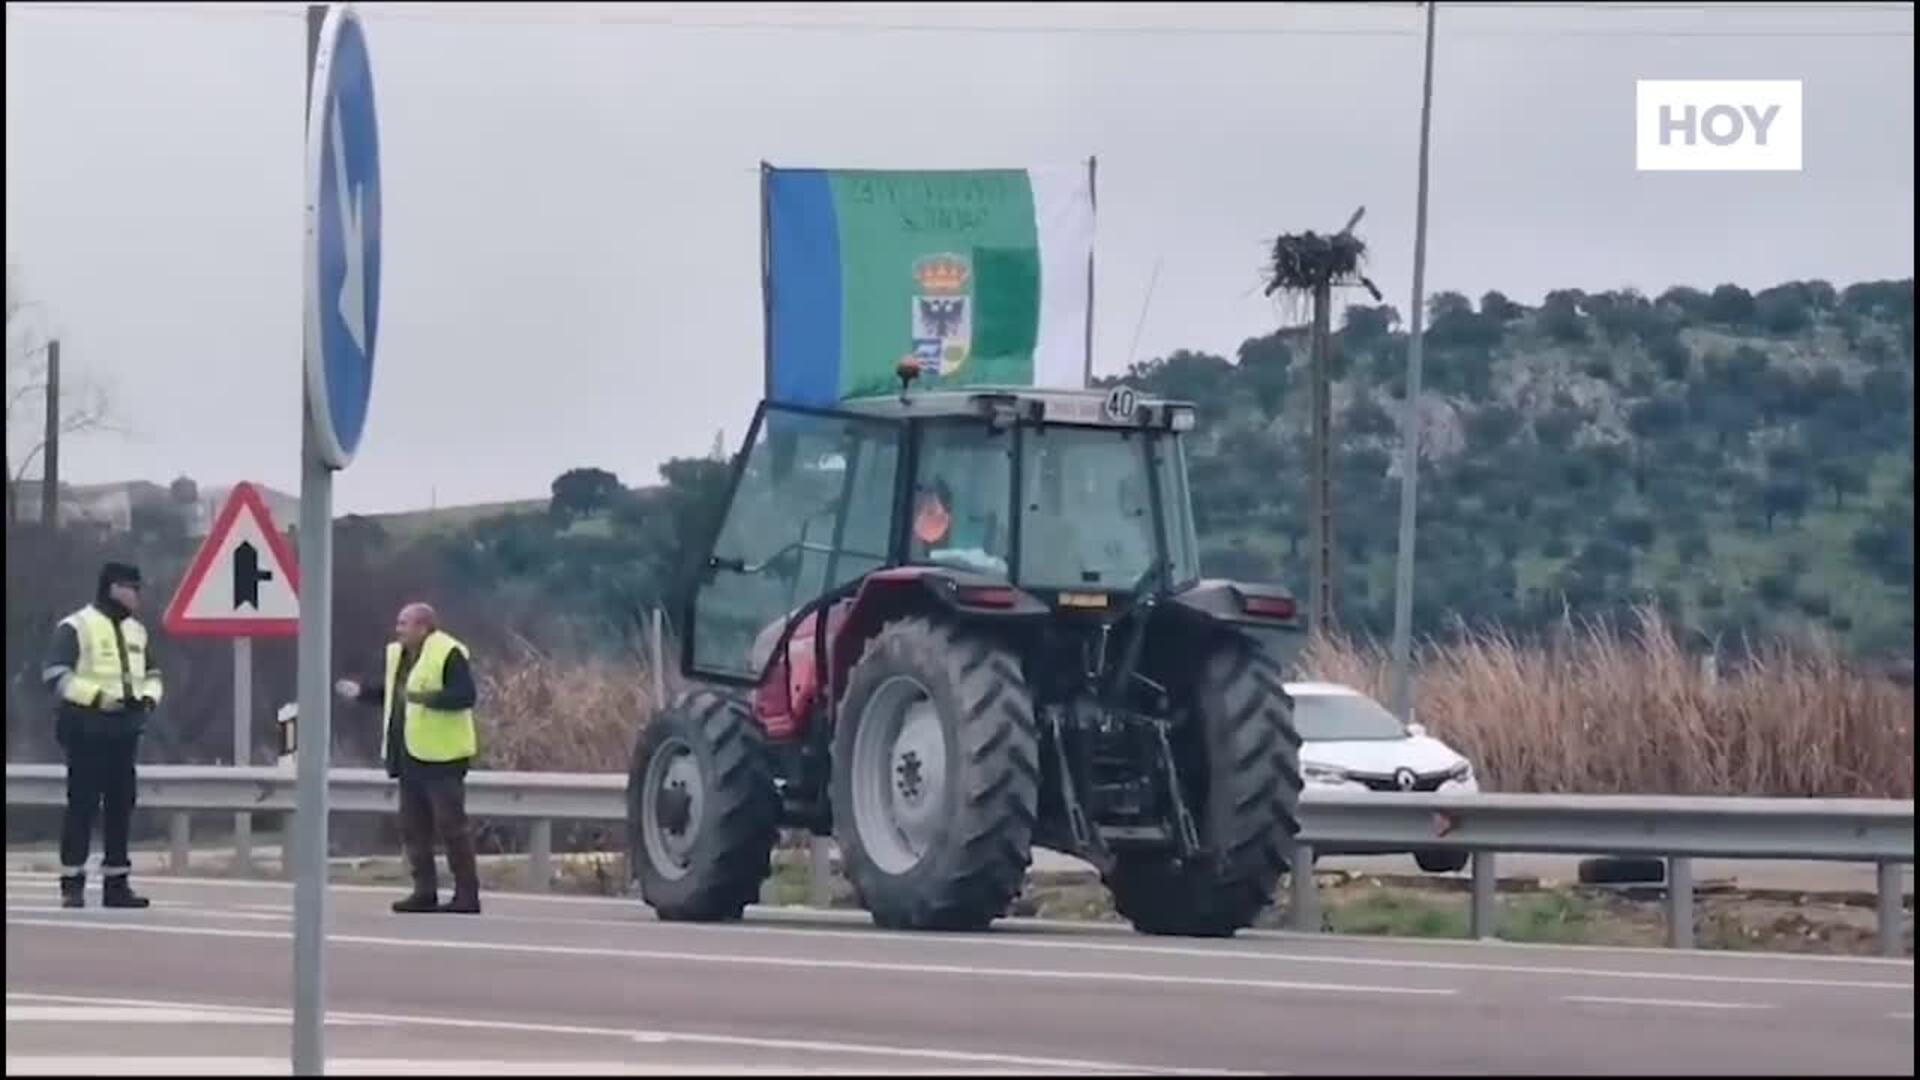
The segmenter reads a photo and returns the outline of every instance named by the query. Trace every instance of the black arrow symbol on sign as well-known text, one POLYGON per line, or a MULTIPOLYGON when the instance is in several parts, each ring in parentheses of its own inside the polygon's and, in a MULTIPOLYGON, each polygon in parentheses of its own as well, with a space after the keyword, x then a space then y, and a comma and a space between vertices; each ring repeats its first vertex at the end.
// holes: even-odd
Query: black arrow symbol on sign
POLYGON ((233 558, 233 596, 235 609, 245 604, 259 610, 259 587, 261 582, 273 580, 273 571, 261 569, 258 550, 248 541, 244 541, 235 548, 233 558))

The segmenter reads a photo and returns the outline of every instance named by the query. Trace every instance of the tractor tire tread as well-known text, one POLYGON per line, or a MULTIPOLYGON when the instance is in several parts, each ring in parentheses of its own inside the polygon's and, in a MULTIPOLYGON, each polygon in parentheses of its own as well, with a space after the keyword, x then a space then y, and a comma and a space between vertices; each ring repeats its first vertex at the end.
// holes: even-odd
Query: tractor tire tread
POLYGON ((629 862, 640 882, 641 894, 662 921, 712 922, 737 920, 759 897, 761 886, 771 873, 771 854, 777 839, 780 807, 762 737, 748 703, 736 697, 704 688, 685 692, 658 713, 637 739, 628 775, 629 862), (641 831, 641 799, 649 757, 658 740, 674 733, 685 739, 708 765, 701 849, 686 879, 670 880, 651 871, 641 831))

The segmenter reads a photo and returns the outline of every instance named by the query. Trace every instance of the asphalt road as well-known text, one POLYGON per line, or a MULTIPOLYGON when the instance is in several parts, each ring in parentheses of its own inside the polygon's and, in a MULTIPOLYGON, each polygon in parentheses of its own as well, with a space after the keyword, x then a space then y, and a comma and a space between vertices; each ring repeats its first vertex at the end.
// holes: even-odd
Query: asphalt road
MULTIPOLYGON (((1142 937, 1120 928, 1007 920, 985 935, 896 935, 834 912, 756 911, 737 926, 661 925, 636 901, 492 894, 482 917, 391 915, 393 890, 335 887, 329 956, 331 1061, 336 1072, 1043 1072, 1912 1074, 1914 966, 1902 961, 1376 940, 1251 933, 1228 943, 1142 937)), ((138 885, 158 901, 148 912, 60 911, 51 877, 10 873, 7 892, 7 1073, 284 1073, 290 984, 290 890, 283 884, 144 879, 138 885)))

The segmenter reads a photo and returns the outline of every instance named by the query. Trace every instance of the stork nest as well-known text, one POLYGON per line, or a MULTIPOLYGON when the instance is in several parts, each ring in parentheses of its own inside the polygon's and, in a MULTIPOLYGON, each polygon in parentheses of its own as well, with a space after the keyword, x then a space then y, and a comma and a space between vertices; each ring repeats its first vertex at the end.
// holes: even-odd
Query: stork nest
POLYGON ((1310 291, 1324 284, 1367 283, 1359 272, 1366 253, 1366 243, 1350 233, 1323 235, 1308 231, 1304 233, 1279 236, 1274 242, 1265 293, 1310 291))

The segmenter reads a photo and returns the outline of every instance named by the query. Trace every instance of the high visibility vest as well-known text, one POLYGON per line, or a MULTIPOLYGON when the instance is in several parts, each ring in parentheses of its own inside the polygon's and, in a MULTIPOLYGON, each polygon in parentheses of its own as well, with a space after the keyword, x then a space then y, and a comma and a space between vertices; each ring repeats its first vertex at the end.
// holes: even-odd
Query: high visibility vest
MULTIPOLYGON (((478 749, 473 709, 441 710, 406 701, 404 719, 404 749, 411 757, 424 762, 445 762, 474 757, 478 749)), ((382 758, 386 758, 389 723, 396 693, 416 691, 432 694, 442 690, 445 661, 454 651, 468 656, 465 646, 445 632, 435 630, 424 641, 403 688, 396 686, 402 648, 398 641, 386 647, 382 734, 382 758)))
POLYGON ((164 693, 159 671, 148 672, 148 635, 142 623, 130 616, 117 623, 92 604, 64 618, 61 625, 73 627, 80 647, 75 669, 61 679, 58 690, 62 701, 83 708, 94 708, 97 695, 103 704, 150 698, 157 703, 164 693))

